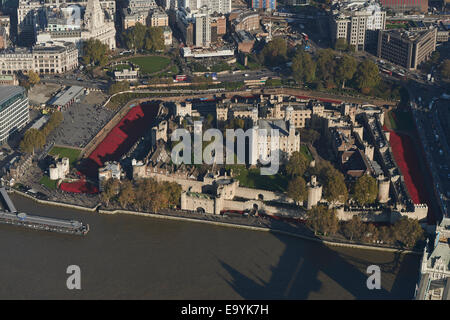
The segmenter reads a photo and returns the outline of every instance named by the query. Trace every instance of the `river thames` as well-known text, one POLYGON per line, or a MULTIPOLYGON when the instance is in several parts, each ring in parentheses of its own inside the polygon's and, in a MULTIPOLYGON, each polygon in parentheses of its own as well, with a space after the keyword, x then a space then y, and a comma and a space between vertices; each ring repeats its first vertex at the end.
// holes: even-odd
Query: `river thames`
POLYGON ((0 224, 0 246, 2 254, 0 265, 0 299, 412 299, 419 272, 420 255, 405 255, 369 250, 330 247, 317 243, 278 234, 215 226, 197 223, 172 221, 128 215, 108 215, 40 205, 28 199, 15 195, 10 195, 18 210, 30 214, 79 220, 90 225, 91 230, 85 237, 46 232, 0 224), (78 265, 81 270, 81 290, 68 290, 66 286, 67 275, 66 270, 69 265, 78 265), (367 267, 374 264, 381 268, 381 290, 367 290, 367 267))

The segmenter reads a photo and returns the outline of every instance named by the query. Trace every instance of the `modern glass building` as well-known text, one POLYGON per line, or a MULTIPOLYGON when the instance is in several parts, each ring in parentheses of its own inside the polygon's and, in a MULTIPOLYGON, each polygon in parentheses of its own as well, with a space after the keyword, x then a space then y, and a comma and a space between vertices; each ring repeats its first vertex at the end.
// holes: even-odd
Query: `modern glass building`
POLYGON ((24 127, 30 120, 28 105, 29 105, 26 89, 19 86, 0 86, 0 144, 4 144, 12 133, 24 127))

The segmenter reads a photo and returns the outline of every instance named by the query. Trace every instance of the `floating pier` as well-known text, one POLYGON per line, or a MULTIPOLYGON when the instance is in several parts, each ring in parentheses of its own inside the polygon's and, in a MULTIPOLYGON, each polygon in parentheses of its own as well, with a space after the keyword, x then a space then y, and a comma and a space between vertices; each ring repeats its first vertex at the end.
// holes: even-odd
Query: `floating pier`
POLYGON ((0 211, 0 223, 27 227, 32 229, 48 231, 71 234, 83 235, 87 234, 89 230, 89 226, 75 220, 67 220, 44 217, 29 215, 25 213, 18 213, 14 205, 6 191, 5 188, 0 188, 0 197, 9 212, 5 211, 0 211))

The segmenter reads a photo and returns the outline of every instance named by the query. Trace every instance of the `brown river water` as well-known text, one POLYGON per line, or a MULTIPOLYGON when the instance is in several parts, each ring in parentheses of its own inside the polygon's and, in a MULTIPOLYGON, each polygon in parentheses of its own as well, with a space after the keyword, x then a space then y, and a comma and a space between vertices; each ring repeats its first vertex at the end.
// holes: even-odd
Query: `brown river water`
POLYGON ((85 237, 47 232, 0 224, 0 249, 2 253, 0 263, 0 299, 412 299, 419 272, 420 255, 403 255, 379 251, 329 247, 321 244, 278 234, 215 226, 197 223, 172 221, 128 215, 108 215, 41 205, 17 195, 11 195, 12 199, 19 211, 37 215, 79 220, 90 225, 91 230, 85 237), (81 270, 81 290, 68 290, 66 286, 67 275, 66 270, 69 265, 78 265, 81 270), (381 290, 369 290, 366 285, 368 265, 379 265, 381 269, 381 290))

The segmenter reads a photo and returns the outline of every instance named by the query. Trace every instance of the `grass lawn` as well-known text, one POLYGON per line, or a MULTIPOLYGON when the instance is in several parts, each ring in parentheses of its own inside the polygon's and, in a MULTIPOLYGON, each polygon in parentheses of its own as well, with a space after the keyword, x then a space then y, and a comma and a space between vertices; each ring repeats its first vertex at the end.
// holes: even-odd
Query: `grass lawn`
POLYGON ((240 173, 237 177, 240 183, 240 186, 244 187, 262 189, 272 191, 276 191, 283 192, 287 189, 288 180, 286 177, 279 174, 273 175, 260 175, 260 169, 252 169, 248 170, 244 169, 240 169, 240 173))
POLYGON ((170 63, 171 62, 169 58, 157 56, 150 56, 146 57, 139 57, 128 59, 132 62, 140 67, 140 72, 145 74, 146 73, 153 73, 162 70, 167 67, 170 63))
POLYGON ((69 158, 70 166, 73 167, 78 158, 80 154, 81 150, 77 149, 61 147, 54 147, 50 150, 49 154, 52 155, 59 155, 59 157, 67 157, 69 158))
POLYGON ((117 64, 119 65, 112 66, 110 69, 111 72, 117 71, 121 71, 125 69, 131 69, 131 66, 127 64, 117 64))
POLYGON ((307 146, 305 145, 301 145, 301 147, 300 152, 307 157, 307 158, 310 163, 313 159, 313 158, 307 146))
POLYGON ((50 180, 50 178, 46 175, 45 175, 40 179, 40 183, 45 186, 49 188, 49 189, 56 190, 57 186, 57 180, 50 180))

